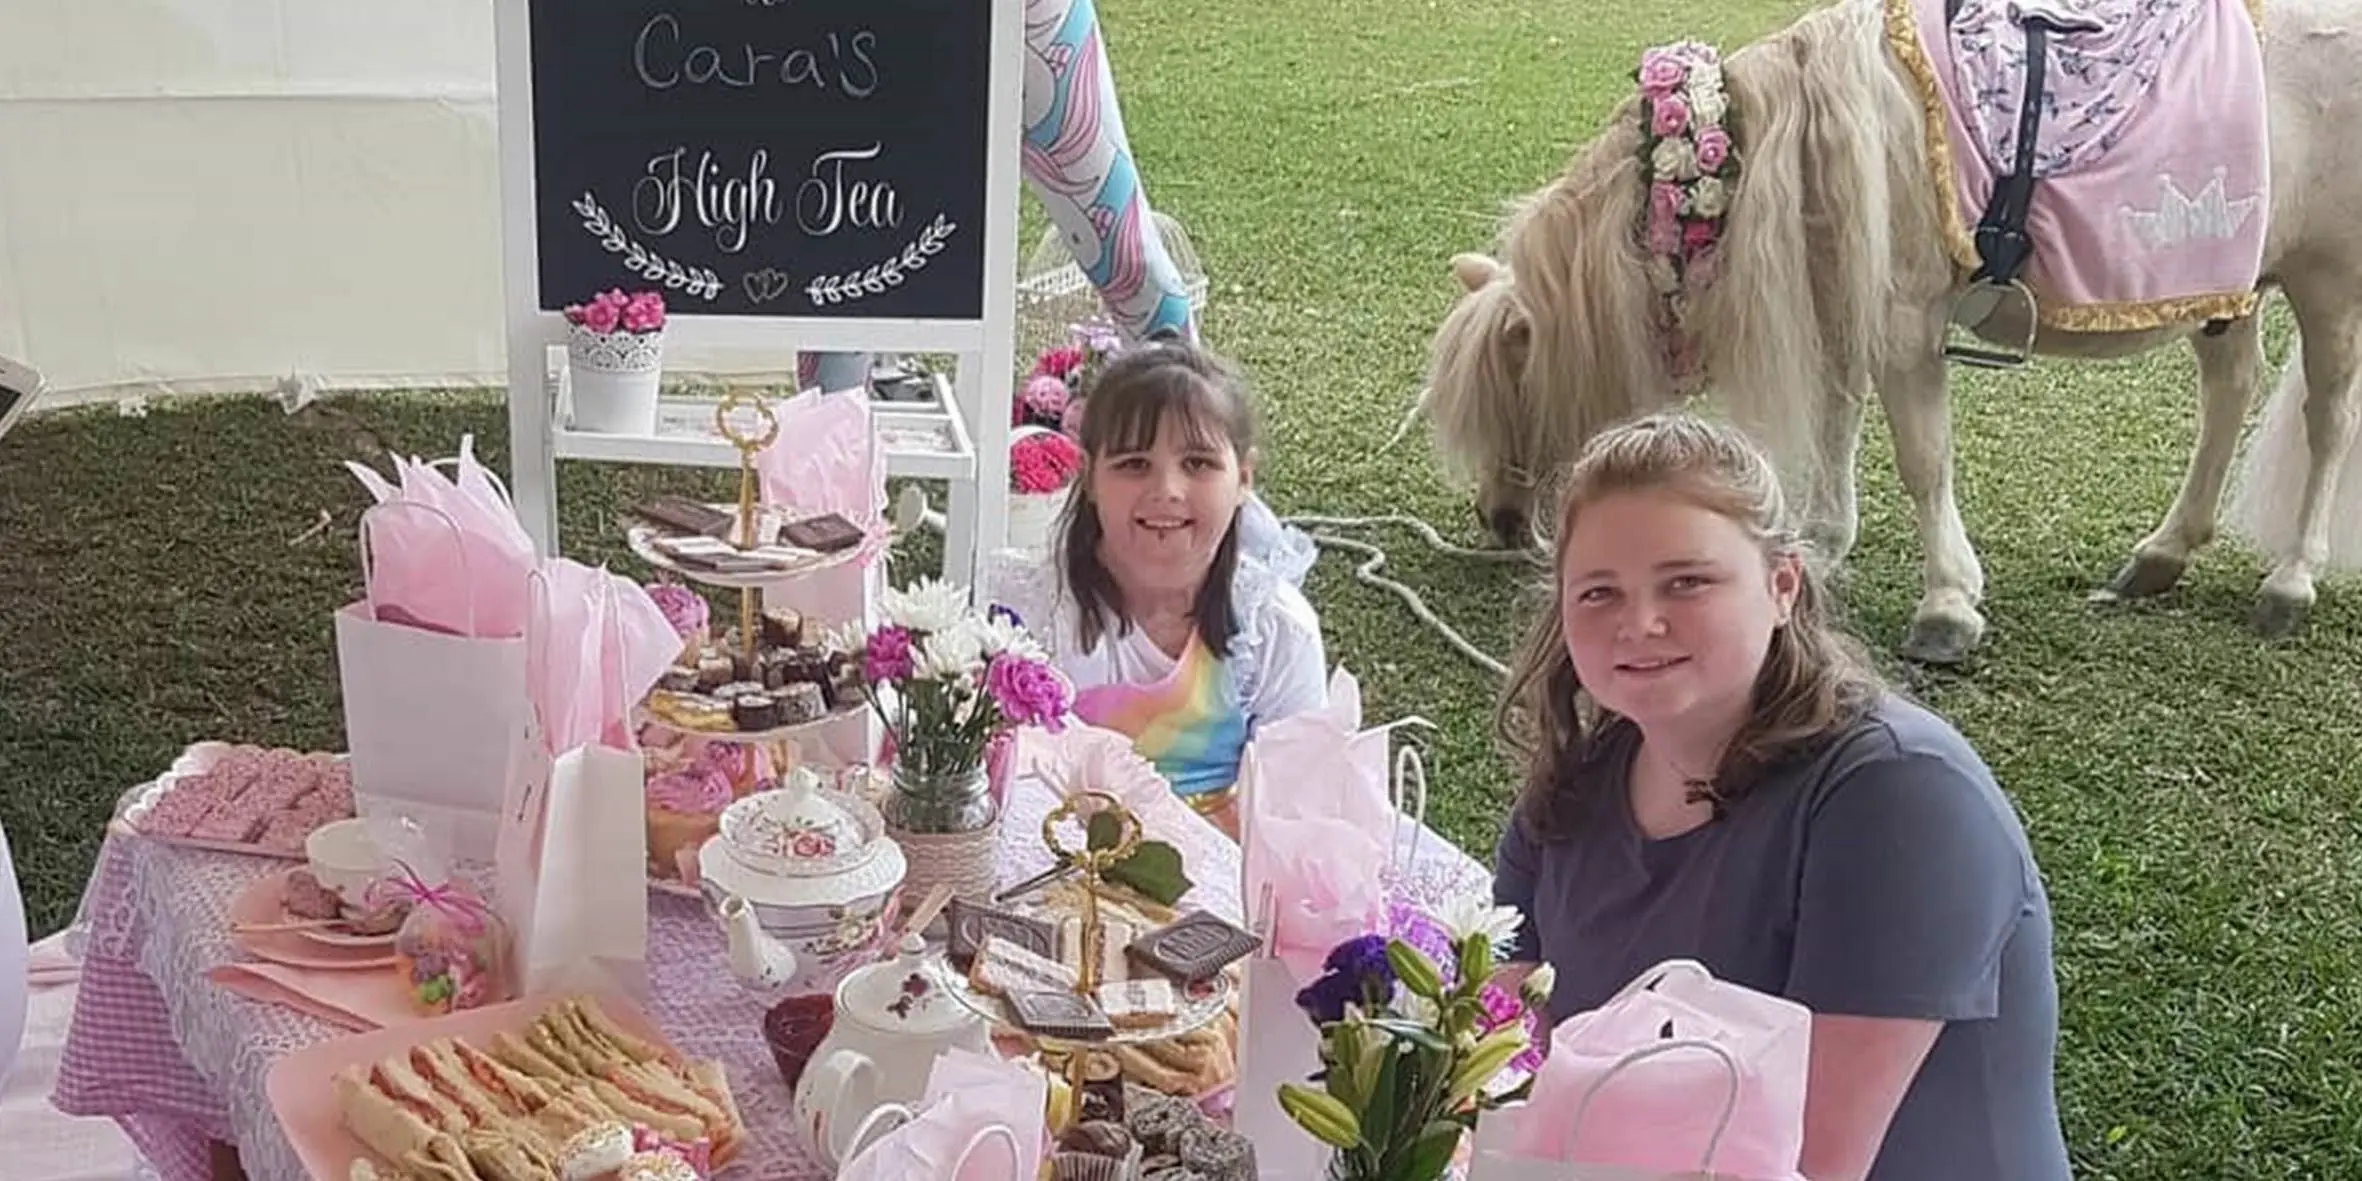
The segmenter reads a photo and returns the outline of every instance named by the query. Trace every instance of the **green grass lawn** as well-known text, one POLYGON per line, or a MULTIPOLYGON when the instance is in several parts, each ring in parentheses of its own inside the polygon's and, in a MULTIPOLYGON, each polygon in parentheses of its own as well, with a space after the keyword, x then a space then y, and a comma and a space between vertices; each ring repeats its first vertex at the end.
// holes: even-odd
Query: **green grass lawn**
MULTIPOLYGON (((2333 581, 2307 634, 2281 645, 2256 642, 2243 625, 2261 562, 2230 547, 2208 554, 2178 594, 2143 608, 2100 612, 2082 601, 2168 504, 2195 430, 2190 364, 2180 352, 2138 362, 1956 377, 1963 508, 1989 570, 1991 633, 1967 669, 1909 683, 1976 741, 2023 809, 2055 902, 2064 1014, 2059 1083, 2079 1175, 2086 1178, 2325 1178, 2362 1176, 2362 870, 2353 854, 2362 733, 2353 723, 2362 657, 2362 587, 2333 581)), ((1643 45, 1690 34, 1733 46, 1799 11, 1781 0, 1621 6, 1592 1, 1265 3, 1247 0, 1109 0, 1103 5, 1129 126, 1155 204, 1187 224, 1214 278, 1208 335, 1258 375, 1271 427, 1264 486, 1280 511, 1420 514, 1473 543, 1466 501, 1439 482, 1419 440, 1380 452, 1417 381, 1427 339, 1452 294, 1445 259, 1484 243, 1500 200, 1549 176, 1617 98, 1643 45)), ((352 526, 364 495, 337 460, 451 453, 462 431, 505 468, 504 414, 486 399, 348 398, 290 417, 262 400, 29 420, 0 445, 0 802, 39 929, 68 922, 113 799, 197 738, 224 737, 318 749, 342 743, 329 613, 358 593, 352 526), (334 527, 299 540, 326 511, 334 527)), ((1333 658, 1360 674, 1374 719, 1418 712, 1436 721, 1434 816, 1448 835, 1482 852, 1498 830, 1508 777, 1485 741, 1492 680, 1421 630, 1393 599, 1355 584, 1338 558, 1313 576, 1333 658)), ((1918 585, 1916 545, 1879 424, 1865 453, 1863 534, 1845 585, 1850 616, 1882 652, 1900 636, 1918 585)), ((1490 652, 1509 646, 1522 577, 1514 566, 1449 567, 1403 535, 1393 568, 1490 652)), ((624 561, 614 511, 654 487, 715 488, 716 474, 569 464, 561 473, 569 553, 624 561)))

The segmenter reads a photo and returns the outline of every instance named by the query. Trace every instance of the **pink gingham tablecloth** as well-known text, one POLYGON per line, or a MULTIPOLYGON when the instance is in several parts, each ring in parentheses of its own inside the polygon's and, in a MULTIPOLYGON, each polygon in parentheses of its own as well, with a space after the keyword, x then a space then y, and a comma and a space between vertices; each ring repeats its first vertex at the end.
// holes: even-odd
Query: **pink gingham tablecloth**
MULTIPOLYGON (((287 862, 180 848, 129 836, 108 836, 83 901, 83 976, 52 1103, 66 1114, 111 1117, 121 1125, 165 1181, 209 1181, 211 1141, 234 1144, 250 1181, 302 1181, 307 1175, 279 1127, 264 1089, 267 1073, 281 1056, 346 1032, 306 1015, 232 994, 203 978, 209 967, 242 958, 229 941, 228 906, 251 881, 284 868, 287 862)), ((761 1005, 727 971, 722 937, 696 900, 652 892, 650 903, 651 1016, 685 1054, 723 1061, 751 1134, 751 1149, 721 1174, 719 1181, 821 1181, 829 1175, 793 1141, 790 1095, 760 1034, 761 1005)), ((1148 830, 1180 847, 1197 887, 1181 903, 1240 921, 1237 847, 1177 801, 1170 816, 1143 817, 1148 830)), ((1013 786, 1003 827, 1002 881, 1047 869, 1050 859, 1037 834, 1055 792, 1035 779, 1019 778, 1013 786)), ((1487 871, 1431 831, 1403 836, 1418 891, 1485 888, 1487 871)))

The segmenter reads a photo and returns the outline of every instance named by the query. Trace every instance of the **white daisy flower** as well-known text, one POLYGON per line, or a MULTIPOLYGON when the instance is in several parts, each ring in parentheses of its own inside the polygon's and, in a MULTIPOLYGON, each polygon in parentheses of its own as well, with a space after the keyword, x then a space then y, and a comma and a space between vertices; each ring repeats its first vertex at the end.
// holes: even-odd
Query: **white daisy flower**
POLYGON ((944 629, 930 631, 919 645, 915 660, 916 677, 947 681, 977 674, 984 656, 983 640, 978 624, 971 619, 957 619, 944 629))
POLYGON ((969 596, 966 588, 934 578, 922 578, 907 589, 886 588, 880 595, 880 612, 886 621, 912 632, 931 633, 949 630, 969 616, 969 596))
POLYGON ((1039 661, 1046 660, 1046 652, 1036 639, 1023 628, 1004 618, 989 618, 977 626, 983 654, 987 658, 1006 652, 1027 660, 1039 661))
POLYGON ((1498 952, 1506 951, 1514 942, 1523 920, 1522 912, 1513 907, 1495 905, 1484 894, 1462 893, 1450 898, 1440 906, 1435 917, 1450 933, 1455 943, 1474 933, 1481 932, 1498 952))

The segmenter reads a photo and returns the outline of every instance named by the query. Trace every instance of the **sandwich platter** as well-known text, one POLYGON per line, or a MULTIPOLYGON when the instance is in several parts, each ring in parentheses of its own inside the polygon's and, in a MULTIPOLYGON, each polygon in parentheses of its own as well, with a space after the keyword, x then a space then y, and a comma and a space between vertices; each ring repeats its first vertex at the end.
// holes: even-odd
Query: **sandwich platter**
POLYGON ((616 1125, 651 1129, 665 1145, 706 1156, 717 1167, 742 1152, 748 1136, 720 1062, 691 1061, 667 1044, 648 1017, 625 997, 604 995, 529 998, 324 1041, 282 1058, 267 1075, 266 1092, 297 1156, 315 1181, 414 1176, 473 1177, 488 1181, 543 1181, 559 1173, 569 1141, 583 1142, 616 1125), (436 1124, 465 1127, 456 1136, 436 1124))

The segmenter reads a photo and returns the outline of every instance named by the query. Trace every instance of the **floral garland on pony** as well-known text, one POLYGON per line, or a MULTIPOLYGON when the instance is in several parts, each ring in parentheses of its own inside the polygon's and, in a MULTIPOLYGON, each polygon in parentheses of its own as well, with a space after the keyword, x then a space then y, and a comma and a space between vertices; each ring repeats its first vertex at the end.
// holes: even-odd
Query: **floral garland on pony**
POLYGON ((1721 271, 1720 239, 1739 167, 1731 135, 1723 123, 1730 109, 1717 50, 1693 40, 1646 50, 1635 73, 1642 104, 1642 165, 1649 180, 1645 235, 1650 283, 1663 303, 1659 326, 1667 340, 1668 365, 1676 379, 1687 385, 1697 382, 1702 368, 1697 342, 1687 331, 1689 292, 1712 283, 1721 271))

